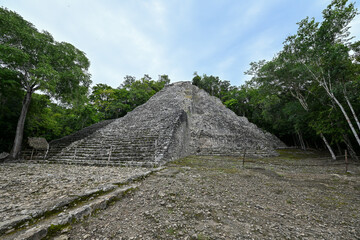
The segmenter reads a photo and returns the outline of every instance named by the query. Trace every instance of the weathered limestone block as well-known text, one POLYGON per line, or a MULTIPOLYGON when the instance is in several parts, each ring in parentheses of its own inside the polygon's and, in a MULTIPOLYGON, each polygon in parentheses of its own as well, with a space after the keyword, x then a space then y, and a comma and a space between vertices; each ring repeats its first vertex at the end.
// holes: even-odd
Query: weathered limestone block
POLYGON ((146 103, 138 107, 122 118, 116 119, 97 128, 93 133, 84 135, 83 131, 72 135, 71 139, 75 139, 60 151, 50 157, 51 161, 86 163, 93 162, 97 164, 108 164, 142 166, 152 166, 161 165, 169 161, 192 154, 215 155, 241 155, 245 150, 248 154, 266 156, 276 155, 275 148, 285 145, 273 135, 264 132, 255 125, 251 123, 244 117, 240 117, 223 105, 221 101, 188 82, 178 82, 167 86, 155 95, 146 103))
POLYGON ((9 156, 9 153, 5 152, 1 152, 3 153, 0 153, 0 160, 4 159, 9 156))
POLYGON ((26 233, 16 238, 16 240, 40 240, 45 238, 48 232, 48 226, 45 226, 42 225, 32 228, 25 232, 26 233))
POLYGON ((5 220, 7 221, 0 222, 0 235, 4 233, 8 230, 22 224, 27 221, 31 219, 31 216, 27 215, 23 215, 15 217, 10 220, 5 220))

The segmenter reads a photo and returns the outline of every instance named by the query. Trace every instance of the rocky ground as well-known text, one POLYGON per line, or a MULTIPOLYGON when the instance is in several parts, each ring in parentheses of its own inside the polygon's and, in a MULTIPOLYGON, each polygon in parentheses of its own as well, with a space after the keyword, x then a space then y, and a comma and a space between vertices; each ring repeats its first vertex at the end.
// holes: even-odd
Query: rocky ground
POLYGON ((92 216, 61 231, 54 239, 249 239, 360 239, 360 166, 349 165, 350 173, 345 173, 345 165, 335 165, 327 159, 314 159, 315 155, 291 151, 282 151, 281 157, 253 160, 242 167, 242 158, 226 157, 188 157, 167 165, 166 169, 152 175, 139 183, 139 188, 113 204, 108 209, 98 212, 92 216))
POLYGON ((67 198, 84 193, 91 190, 113 182, 120 182, 132 176, 148 171, 148 169, 142 168, 106 167, 53 164, 6 163, 2 163, 0 167, 0 224, 15 218, 20 218, 23 216, 34 216, 48 209, 67 198))

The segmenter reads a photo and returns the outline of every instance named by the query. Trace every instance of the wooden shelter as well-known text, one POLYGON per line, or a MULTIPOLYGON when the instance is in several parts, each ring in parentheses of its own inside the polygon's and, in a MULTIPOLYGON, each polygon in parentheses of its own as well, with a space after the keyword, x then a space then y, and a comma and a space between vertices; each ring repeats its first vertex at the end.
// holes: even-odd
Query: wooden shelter
POLYGON ((41 137, 29 137, 28 140, 28 145, 31 149, 32 147, 30 160, 32 160, 34 155, 34 154, 43 156, 43 158, 45 158, 49 148, 49 145, 46 139, 41 137))

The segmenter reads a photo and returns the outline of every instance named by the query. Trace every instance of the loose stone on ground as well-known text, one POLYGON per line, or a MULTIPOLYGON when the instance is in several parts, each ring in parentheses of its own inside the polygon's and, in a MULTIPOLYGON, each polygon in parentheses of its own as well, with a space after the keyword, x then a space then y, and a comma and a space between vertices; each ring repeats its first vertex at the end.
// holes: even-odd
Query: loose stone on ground
MULTIPOLYGON (((94 199, 88 199, 75 209, 68 209, 63 213, 57 214, 55 219, 48 219, 51 223, 75 216, 81 215, 80 221, 62 229, 49 239, 215 239, 360 239, 360 212, 360 166, 353 165, 349 167, 351 173, 345 173, 343 165, 334 165, 326 159, 313 159, 305 153, 299 156, 291 152, 283 151, 280 157, 257 159, 246 159, 245 167, 242 166, 242 158, 216 156, 192 156, 167 164, 166 168, 135 183, 136 187, 131 191, 126 191, 130 186, 122 186, 106 195, 102 195, 94 199), (122 187, 126 193, 114 202, 110 201, 122 187), (100 201, 104 196, 108 199, 106 204, 100 201), (104 209, 90 213, 87 209, 104 209)), ((70 166, 57 164, 4 164, 0 166, 1 179, 1 200, 7 210, 1 212, 2 219, 7 219, 7 214, 13 214, 11 219, 21 221, 29 217, 25 211, 32 212, 38 201, 44 203, 53 202, 56 197, 86 194, 115 182, 120 182, 149 172, 149 169, 109 167, 70 166), (40 193, 36 199, 29 189, 33 189, 40 193), (9 204, 17 204, 16 208, 9 208, 9 204)), ((40 235, 49 228, 41 228, 42 221, 40 227, 30 226, 28 233, 36 232, 40 235)), ((0 220, 4 224, 9 220, 0 220)))
POLYGON ((100 189, 107 189, 110 184, 123 181, 134 176, 150 171, 146 168, 104 167, 72 165, 50 164, 5 163, 0 165, 0 223, 5 223, 14 219, 22 220, 37 216, 59 204, 73 197, 91 193, 91 191, 97 191, 100 189))
POLYGON ((106 210, 101 212, 85 221, 75 225, 65 233, 70 239, 265 239, 360 239, 359 191, 360 170, 358 166, 353 166, 351 175, 344 174, 343 166, 304 167, 296 164, 321 164, 326 162, 320 160, 286 161, 281 165, 275 165, 276 159, 247 163, 245 168, 242 168, 242 162, 239 158, 223 157, 189 157, 168 165, 166 169, 151 176, 142 182, 137 190, 127 196, 106 210))

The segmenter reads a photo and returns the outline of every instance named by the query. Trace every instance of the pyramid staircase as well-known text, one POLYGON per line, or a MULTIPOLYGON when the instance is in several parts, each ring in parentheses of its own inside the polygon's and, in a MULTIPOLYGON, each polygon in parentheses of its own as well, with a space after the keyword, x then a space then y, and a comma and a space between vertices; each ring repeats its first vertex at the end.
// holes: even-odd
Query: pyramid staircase
POLYGON ((163 157, 167 155, 168 146, 171 142, 172 135, 175 130, 177 122, 180 118, 175 116, 179 113, 174 112, 171 114, 167 113, 165 117, 156 113, 152 113, 146 114, 146 118, 140 119, 136 119, 137 124, 131 125, 135 120, 136 111, 122 118, 107 122, 102 124, 103 126, 95 126, 92 132, 88 131, 84 132, 80 131, 60 141, 50 143, 52 149, 49 154, 48 160, 60 163, 82 164, 89 165, 109 165, 132 166, 140 166, 151 167, 158 166, 163 164, 163 157))
POLYGON ((105 120, 95 124, 91 125, 80 130, 72 134, 59 139, 54 140, 49 143, 50 147, 49 149, 48 156, 53 156, 61 152, 61 151, 72 143, 85 138, 92 134, 96 131, 114 121, 114 119, 110 119, 112 120, 105 120))

